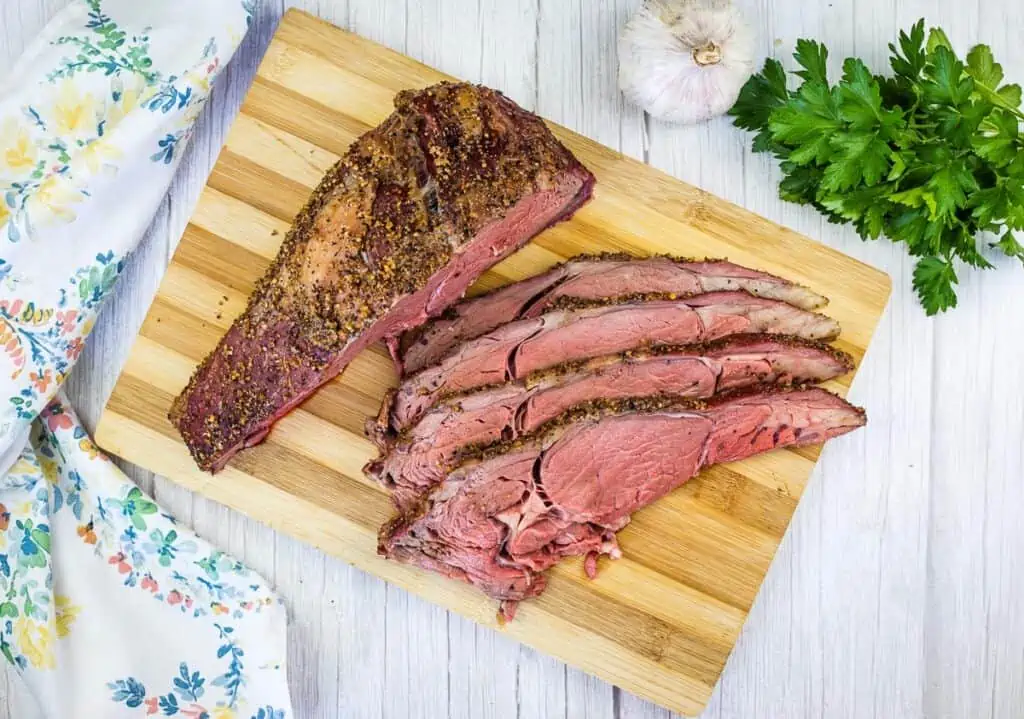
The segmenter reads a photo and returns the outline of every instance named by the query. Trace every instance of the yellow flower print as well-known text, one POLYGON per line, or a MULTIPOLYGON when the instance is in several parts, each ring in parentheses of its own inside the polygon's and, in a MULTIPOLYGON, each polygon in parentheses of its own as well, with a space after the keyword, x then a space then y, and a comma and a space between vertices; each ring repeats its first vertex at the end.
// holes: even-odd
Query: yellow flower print
POLYGON ((40 464, 44 478, 51 484, 56 484, 58 480, 58 470, 57 463, 51 459, 43 457, 40 461, 40 464))
POLYGON ((123 153, 105 136, 95 138, 78 152, 72 163, 72 170, 77 174, 83 164, 92 173, 97 173, 103 165, 109 165, 103 160, 112 159, 119 159, 123 153))
POLYGON ((147 91, 141 78, 136 83, 136 79, 133 75, 129 81, 134 84, 126 86, 115 80, 114 87, 119 94, 118 100, 111 100, 107 105, 105 118, 105 133, 108 133, 115 128, 150 96, 151 92, 147 91))
POLYGON ((15 624, 15 641, 18 651, 25 656, 28 661, 35 669, 55 669, 56 665, 53 647, 53 635, 50 629, 49 625, 36 622, 24 616, 18 619, 15 624))
POLYGON ((9 475, 34 475, 37 469, 37 465, 26 458, 22 457, 17 460, 12 466, 9 471, 9 475))
POLYGON ((204 94, 208 94, 210 87, 210 79, 208 75, 196 70, 189 70, 183 75, 182 80, 187 84, 193 84, 199 88, 204 94))
MULTIPOLYGON (((13 173, 26 173, 35 167, 37 159, 36 148, 29 134, 25 128, 16 118, 10 117, 5 120, 0 131, 0 148, 4 148, 0 156, 0 167, 5 167, 13 173)), ((0 212, 6 212, 5 203, 0 203, 0 212)), ((0 215, 0 223, 2 223, 4 215, 0 215)))
POLYGON ((89 459, 95 459, 101 455, 99 449, 87 436, 79 441, 79 448, 86 454, 89 459))
POLYGON ((68 181, 61 175, 53 174, 41 183, 37 190, 26 202, 26 209, 36 222, 41 224, 50 219, 56 219, 63 222, 69 222, 74 220, 76 216, 69 204, 82 201, 81 195, 68 186, 68 181))
POLYGON ((56 629, 58 638, 66 637, 70 633, 71 627, 81 611, 81 607, 72 604, 69 597, 62 595, 55 595, 56 629))
POLYGON ((82 94, 77 83, 70 78, 62 81, 57 89, 57 95, 52 108, 52 113, 57 134, 67 136, 76 136, 85 134, 92 135, 96 130, 97 119, 96 104, 92 94, 88 93, 82 94))
POLYGON ((236 715, 235 711, 231 708, 226 706, 217 706, 212 710, 211 719, 235 719, 236 715))
POLYGON ((10 213, 6 203, 2 197, 0 197, 0 227, 2 227, 7 221, 10 215, 10 213))

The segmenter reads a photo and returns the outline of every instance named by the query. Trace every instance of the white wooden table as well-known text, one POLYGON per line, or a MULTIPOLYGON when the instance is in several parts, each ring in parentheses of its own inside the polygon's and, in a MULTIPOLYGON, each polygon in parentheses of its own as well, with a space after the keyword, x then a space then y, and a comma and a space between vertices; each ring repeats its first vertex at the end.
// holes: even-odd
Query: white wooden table
MULTIPOLYGON (((499 87, 526 107, 888 271, 894 278, 894 296, 851 394, 870 410, 869 428, 826 450, 705 716, 713 718, 866 717, 1018 717, 1024 715, 1024 612, 1019 611, 1024 583, 1024 372, 1024 269, 1002 259, 993 273, 962 272, 959 309, 945 317, 927 320, 911 295, 909 259, 889 242, 862 243, 850 229, 829 225, 811 210, 782 203, 776 196, 777 171, 770 159, 749 153, 749 137, 723 120, 688 129, 664 126, 623 105, 615 89, 615 35, 640 0, 310 0, 294 4, 459 77, 499 87)), ((610 718, 668 717, 667 712, 426 603, 253 521, 136 468, 127 468, 139 484, 196 531, 248 562, 276 585, 291 609, 289 671, 297 717, 610 718)), ((170 256, 286 2, 264 0, 252 30, 218 86, 168 197, 96 329, 70 381, 71 398, 92 429, 170 256)), ((760 35, 760 52, 788 58, 797 37, 816 37, 829 45, 834 66, 853 53, 882 70, 888 42, 920 16, 944 28, 960 50, 980 40, 989 44, 1014 80, 1024 81, 1024 2, 1015 0, 738 0, 760 35)), ((4 70, 65 0, 0 0, 0 71, 4 70)), ((15 675, 0 676, 0 717, 32 719, 36 711, 15 675)))

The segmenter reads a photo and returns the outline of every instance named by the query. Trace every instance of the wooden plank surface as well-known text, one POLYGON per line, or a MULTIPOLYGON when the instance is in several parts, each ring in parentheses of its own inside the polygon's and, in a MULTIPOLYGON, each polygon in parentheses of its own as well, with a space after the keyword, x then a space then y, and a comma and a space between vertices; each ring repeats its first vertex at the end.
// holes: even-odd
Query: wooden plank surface
MULTIPOLYGON (((1024 294, 1019 267, 993 256, 999 271, 962 273, 959 310, 938 320, 926 319, 913 299, 904 249, 886 242, 862 243, 850 229, 824 223, 814 211, 780 202, 773 161, 749 152, 749 137, 722 119, 689 129, 647 121, 649 144, 644 147, 644 115, 624 106, 606 69, 614 64, 615 33, 640 0, 298 0, 293 3, 450 73, 498 86, 530 109, 890 272, 895 294, 851 392, 854 400, 876 410, 867 429, 826 450, 787 533, 705 716, 711 719, 763 717, 1016 717, 1024 687, 1017 660, 1024 651, 1024 626, 1017 611, 1024 529, 1016 519, 1021 501, 1021 379, 977 358, 1018 358, 1024 351, 1024 334, 1012 331, 1024 294)), ((157 475, 121 462, 180 521, 240 557, 274 583, 290 607, 289 668, 297 718, 351 717, 666 719, 670 713, 435 606, 157 475)), ((120 371, 159 281, 282 12, 283 0, 262 0, 250 34, 214 90, 167 199, 103 313, 68 387, 76 407, 92 428, 120 371)), ((800 4, 784 0, 736 0, 758 33, 758 53, 788 60, 796 37, 815 37, 830 47, 833 74, 845 56, 856 53, 882 69, 886 43, 921 15, 945 29, 959 48, 986 41, 1013 79, 1020 83, 1024 49, 1017 36, 1024 6, 1014 0, 958 3, 923 0, 846 0, 800 4)), ((0 4, 0 71, 7 68, 23 47, 67 0, 12 0, 0 4)), ((38 710, 12 670, 6 683, 0 675, 0 718, 39 719, 38 710)))
MULTIPOLYGON (((361 466, 376 454, 361 429, 396 378, 380 347, 364 353, 340 376, 278 424, 263 445, 237 455, 226 471, 212 477, 197 470, 166 417, 170 402, 237 315, 273 257, 289 223, 325 171, 354 139, 389 115, 396 91, 435 83, 446 76, 375 43, 296 11, 283 18, 187 227, 97 429, 97 440, 105 449, 345 559, 354 565, 484 624, 495 624, 495 605, 467 587, 376 557, 376 530, 391 512, 387 497, 361 474, 361 466)), ((596 582, 585 580, 578 560, 555 568, 550 590, 526 606, 504 633, 670 708, 690 714, 701 711, 710 696, 818 456, 817 447, 776 453, 713 469, 637 516, 620 538, 625 558, 606 568, 596 582)), ((556 125, 555 132, 599 178, 594 199, 569 222, 555 227, 487 274, 476 290, 531 276, 579 252, 621 251, 723 257, 793 279, 831 297, 829 311, 844 327, 838 345, 861 359, 888 298, 890 282, 883 273, 556 125)), ((845 394, 850 376, 829 384, 845 394)))

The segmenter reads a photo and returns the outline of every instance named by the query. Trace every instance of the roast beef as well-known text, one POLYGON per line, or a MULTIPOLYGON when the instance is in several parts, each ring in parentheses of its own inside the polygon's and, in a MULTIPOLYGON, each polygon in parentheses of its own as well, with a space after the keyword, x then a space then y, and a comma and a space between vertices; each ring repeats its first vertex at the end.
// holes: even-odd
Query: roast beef
POLYGON ((324 178, 296 219, 277 257, 251 297, 247 307, 173 404, 170 415, 200 467, 216 471, 239 449, 261 441, 275 421, 339 372, 367 345, 416 326, 453 304, 480 274, 554 222, 564 219, 590 197, 593 177, 551 134, 542 121, 494 91, 473 85, 444 83, 423 90, 398 93, 395 112, 380 126, 359 138, 324 178))
POLYGON ((748 332, 790 334, 809 339, 831 339, 839 334, 839 325, 832 319, 779 301, 755 297, 743 291, 721 291, 680 299, 633 300, 576 309, 563 309, 504 325, 457 348, 437 364, 409 377, 386 399, 378 423, 395 433, 405 430, 441 398, 481 387, 524 378, 533 372, 566 363, 654 345, 708 342, 731 334, 748 332))
POLYGON ((684 398, 706 398, 718 393, 762 383, 786 384, 823 381, 846 373, 854 366, 849 356, 821 343, 782 335, 735 335, 706 346, 657 347, 642 351, 608 356, 539 373, 528 378, 444 400, 426 413, 415 425, 397 438, 377 435, 383 452, 381 458, 367 465, 366 472, 390 490, 398 509, 409 509, 425 490, 444 479, 445 471, 466 449, 524 436, 574 406, 595 400, 668 395, 684 398))
POLYGON ((555 301, 567 297, 588 300, 651 293, 674 293, 681 296, 724 290, 744 290, 756 296, 784 301, 804 309, 814 309, 828 303, 824 297, 782 278, 724 261, 692 261, 662 256, 639 259, 622 253, 591 256, 579 256, 540 275, 505 286, 483 296, 461 301, 453 306, 441 317, 403 335, 400 345, 393 346, 393 354, 401 373, 411 374, 437 362, 458 344, 480 336, 511 320, 536 316, 548 310, 555 301))
POLYGON ((614 533, 627 524, 632 513, 670 492, 711 464, 738 460, 776 448, 819 443, 865 424, 864 412, 822 389, 781 390, 760 388, 744 395, 719 398, 708 403, 661 398, 598 403, 570 411, 527 440, 500 443, 452 472, 423 499, 418 508, 382 527, 378 550, 385 556, 469 582, 503 603, 508 613, 517 601, 542 593, 545 583, 543 572, 564 556, 604 554, 618 556, 614 533))

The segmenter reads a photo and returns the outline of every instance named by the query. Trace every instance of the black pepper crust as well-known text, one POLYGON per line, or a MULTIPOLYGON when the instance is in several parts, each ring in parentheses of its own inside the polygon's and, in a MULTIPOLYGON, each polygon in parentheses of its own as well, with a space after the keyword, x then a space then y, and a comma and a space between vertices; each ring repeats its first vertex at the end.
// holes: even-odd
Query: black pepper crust
MULTIPOLYGON (((706 399, 684 399, 671 395, 659 395, 637 398, 592 400, 576 406, 540 426, 526 436, 512 440, 501 440, 483 445, 471 446, 460 452, 449 468, 450 473, 468 464, 485 460, 514 451, 528 444, 549 442, 567 426, 584 419, 597 420, 607 416, 636 413, 646 414, 668 410, 677 411, 701 411, 744 398, 754 396, 779 396, 812 389, 814 385, 802 383, 789 386, 761 384, 723 392, 706 399)), ((866 413, 862 408, 850 405, 861 417, 866 413)))
MULTIPOLYGON (((504 291, 521 282, 533 280, 540 276, 554 275, 575 263, 592 262, 612 262, 641 261, 658 259, 670 261, 678 265, 709 263, 722 263, 735 264, 724 258, 706 257, 702 258, 673 255, 668 253, 657 253, 645 255, 636 255, 621 251, 613 252, 603 252, 578 254, 552 266, 539 275, 508 283, 454 304, 433 320, 403 333, 398 343, 402 356, 413 345, 423 337, 436 321, 449 321, 457 319, 466 306, 504 291)), ((572 308, 601 304, 600 300, 581 300, 567 295, 555 301, 549 308, 572 308), (585 302, 595 303, 590 305, 585 302)), ((765 272, 766 276, 790 286, 803 288, 804 286, 781 277, 765 272)), ((674 295, 670 297, 659 297, 672 299, 703 294, 703 291, 681 295, 674 295)), ((548 291, 552 290, 569 277, 568 275, 549 286, 548 291)), ((631 297, 611 298, 620 302, 628 301, 631 297)), ((632 299, 643 298, 643 294, 633 294, 632 299)))
POLYGON ((202 362, 168 413, 201 468, 216 470, 243 444, 260 441, 274 419, 344 367, 338 356, 386 315, 402 299, 418 291, 468 245, 483 226, 504 216, 519 200, 538 191, 552 189, 567 172, 576 173, 588 191, 593 178, 553 136, 540 119, 488 88, 462 83, 443 83, 422 90, 400 92, 395 99, 396 111, 379 126, 357 139, 337 164, 328 171, 294 221, 274 261, 255 289, 245 309, 213 352, 202 362))
MULTIPOLYGON (((851 355, 827 343, 789 335, 766 333, 740 333, 708 342, 683 345, 646 345, 636 349, 589 359, 571 361, 533 372, 522 379, 504 383, 494 383, 476 388, 467 392, 458 392, 442 395, 438 403, 456 404, 465 397, 511 384, 520 384, 529 389, 547 380, 589 369, 598 370, 624 360, 642 361, 646 359, 671 355, 683 355, 696 357, 711 356, 724 352, 742 352, 745 347, 769 343, 824 353, 840 364, 847 374, 855 368, 855 362, 851 355)), ((383 400, 380 412, 376 418, 368 420, 366 434, 382 445, 382 453, 387 453, 389 445, 406 441, 415 428, 414 424, 395 434, 390 428, 390 410, 395 390, 390 390, 383 400)))
MULTIPOLYGON (((569 258, 547 268, 542 274, 552 274, 575 262, 620 262, 659 259, 665 259, 680 264, 687 264, 695 262, 728 262, 724 259, 708 257, 701 259, 690 257, 684 257, 662 253, 650 255, 632 255, 627 252, 586 252, 569 258)), ((460 305, 468 304, 503 291, 520 282, 536 279, 539 275, 515 282, 509 283, 457 303, 446 309, 435 320, 454 320, 458 318, 460 305)), ((429 323, 408 332, 409 340, 402 339, 402 346, 408 346, 425 330, 431 325, 429 323)))
POLYGON ((613 363, 619 359, 630 359, 641 360, 669 355, 706 356, 713 356, 726 350, 740 352, 746 346, 768 343, 775 343, 795 348, 811 350, 825 353, 840 364, 848 372, 854 370, 855 364, 852 356, 824 342, 802 338, 792 335, 765 333, 739 333, 708 342, 683 345, 647 345, 641 348, 596 358, 567 362, 531 373, 523 380, 528 388, 552 377, 556 377, 592 367, 599 367, 613 363))
MULTIPOLYGON (((601 252, 597 253, 580 253, 550 267, 541 274, 553 274, 574 263, 583 262, 628 261, 639 261, 655 259, 662 259, 669 260, 677 264, 726 262, 724 258, 708 258, 700 259, 661 253, 646 255, 635 255, 624 252, 601 252)), ((488 297, 505 290, 518 282, 516 281, 494 288, 449 307, 435 320, 450 320, 457 319, 460 306, 488 297)), ((431 323, 407 331, 402 341, 402 346, 406 347, 413 343, 431 323)), ((520 281, 532 280, 537 276, 532 276, 520 281)))

